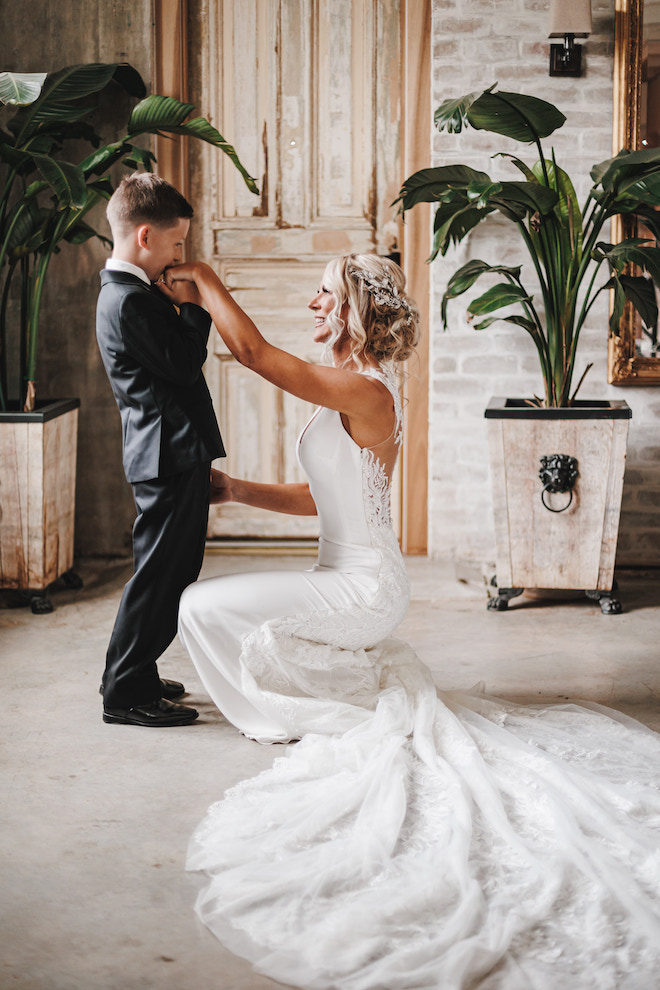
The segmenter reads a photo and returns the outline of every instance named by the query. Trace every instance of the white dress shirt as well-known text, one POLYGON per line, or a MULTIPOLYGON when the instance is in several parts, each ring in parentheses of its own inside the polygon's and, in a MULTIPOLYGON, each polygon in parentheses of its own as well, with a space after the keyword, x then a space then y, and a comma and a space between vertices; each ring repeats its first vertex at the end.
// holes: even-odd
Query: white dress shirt
POLYGON ((147 285, 151 285, 151 281, 143 269, 130 262, 119 259, 111 258, 106 260, 105 270, 118 271, 132 274, 144 281, 147 285))

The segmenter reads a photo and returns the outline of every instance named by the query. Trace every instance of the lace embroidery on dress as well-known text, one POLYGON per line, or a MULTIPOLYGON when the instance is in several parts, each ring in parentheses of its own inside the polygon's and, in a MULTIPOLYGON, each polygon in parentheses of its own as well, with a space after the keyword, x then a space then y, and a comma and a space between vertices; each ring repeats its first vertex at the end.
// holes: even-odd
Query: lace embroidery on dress
MULTIPOLYGON (((372 526, 391 526, 391 481, 373 449, 365 446, 362 450, 362 464, 363 492, 368 524, 372 526)), ((362 373, 381 381, 387 387, 394 401, 395 421, 393 440, 398 449, 401 445, 403 434, 403 419, 400 393, 393 375, 370 368, 362 373)))

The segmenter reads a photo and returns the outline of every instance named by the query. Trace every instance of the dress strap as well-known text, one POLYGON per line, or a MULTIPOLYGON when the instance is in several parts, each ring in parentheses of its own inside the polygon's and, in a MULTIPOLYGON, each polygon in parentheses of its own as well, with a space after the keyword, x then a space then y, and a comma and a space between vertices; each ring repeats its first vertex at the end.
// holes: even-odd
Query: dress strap
POLYGON ((403 430, 403 420, 402 403, 400 389, 396 378, 392 372, 381 367, 377 368, 367 366, 359 373, 374 378, 383 383, 389 390, 393 398, 395 415, 395 424, 392 433, 387 439, 382 441, 372 446, 380 446, 393 437, 398 446, 402 442, 403 430))

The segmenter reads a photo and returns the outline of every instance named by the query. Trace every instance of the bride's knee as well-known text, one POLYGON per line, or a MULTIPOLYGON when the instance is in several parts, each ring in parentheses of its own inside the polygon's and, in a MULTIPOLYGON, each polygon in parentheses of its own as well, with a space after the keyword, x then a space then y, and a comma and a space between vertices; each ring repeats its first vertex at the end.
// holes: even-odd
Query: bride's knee
POLYGON ((202 605, 203 596, 199 595, 199 585, 195 583, 185 588, 182 594, 179 605, 179 623, 185 625, 190 625, 191 621, 199 620, 206 610, 202 605))
POLYGON ((190 628, 197 626, 213 627, 222 626, 224 622, 225 610, 221 597, 214 586, 212 581, 198 581, 188 586, 184 591, 181 597, 179 607, 179 626, 190 628))

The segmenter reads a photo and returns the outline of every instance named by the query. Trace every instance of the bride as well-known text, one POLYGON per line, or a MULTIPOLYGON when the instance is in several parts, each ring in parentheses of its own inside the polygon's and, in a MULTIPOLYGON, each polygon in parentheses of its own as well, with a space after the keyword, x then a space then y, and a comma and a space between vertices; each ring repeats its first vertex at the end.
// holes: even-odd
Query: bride
POLYGON ((288 392, 320 406, 298 440, 298 455, 309 484, 271 485, 241 481, 213 471, 214 501, 236 501, 278 511, 320 515, 319 561, 310 571, 242 574, 200 581, 183 592, 179 633, 218 709, 245 735, 262 743, 301 741, 263 773, 232 788, 211 808, 191 840, 187 867, 209 875, 196 907, 200 918, 223 943, 264 973, 288 985, 317 990, 553 990, 562 984, 577 990, 647 990, 656 985, 660 955, 660 737, 626 717, 593 704, 520 707, 479 693, 438 693, 425 666, 405 644, 390 637, 408 609, 408 582, 389 514, 390 483, 401 439, 401 405, 394 369, 412 353, 418 335, 418 315, 396 264, 373 255, 348 255, 329 263, 313 302, 316 340, 327 342, 333 367, 311 365, 267 343, 207 265, 193 262, 168 270, 165 280, 193 279, 226 344, 240 362, 288 392))

